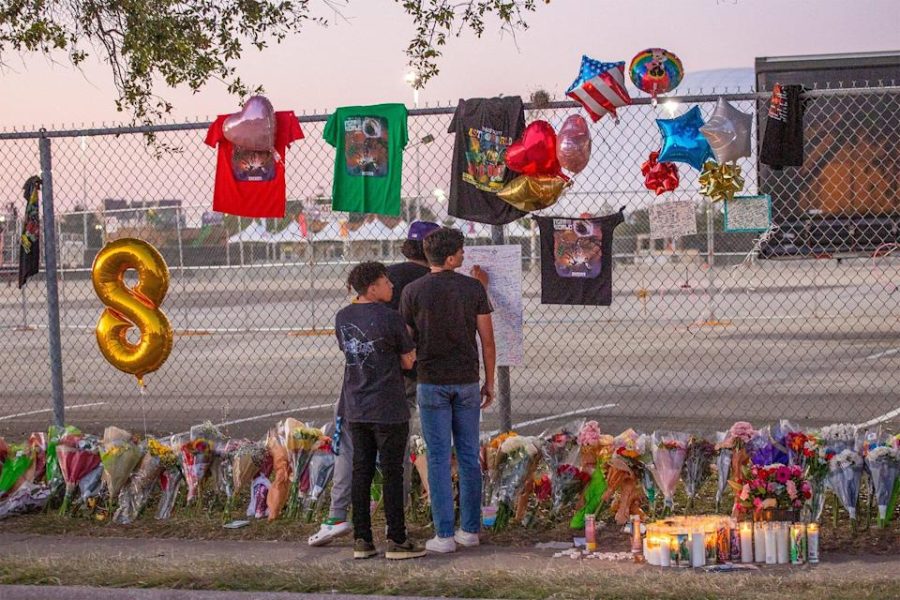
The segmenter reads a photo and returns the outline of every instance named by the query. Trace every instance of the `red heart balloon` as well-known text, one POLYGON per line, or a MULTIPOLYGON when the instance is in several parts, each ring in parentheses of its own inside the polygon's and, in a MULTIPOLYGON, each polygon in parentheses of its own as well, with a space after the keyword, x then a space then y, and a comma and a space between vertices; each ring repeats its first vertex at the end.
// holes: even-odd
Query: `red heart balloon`
POLYGON ((561 170, 556 151, 557 138, 553 127, 545 121, 539 119, 529 124, 526 128, 521 139, 508 147, 506 154, 506 163, 509 168, 519 173, 530 176, 550 176, 561 175, 561 170))

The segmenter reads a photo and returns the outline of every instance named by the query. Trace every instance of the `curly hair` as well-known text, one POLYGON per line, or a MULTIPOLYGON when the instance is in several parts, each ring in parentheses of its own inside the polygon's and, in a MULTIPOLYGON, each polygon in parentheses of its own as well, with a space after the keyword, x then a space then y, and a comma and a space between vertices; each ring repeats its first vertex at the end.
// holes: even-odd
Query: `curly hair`
POLYGON ((434 266, 442 266, 446 263, 447 258, 457 253, 464 245, 464 235, 460 230, 446 227, 442 227, 427 235, 423 242, 423 246, 424 252, 430 264, 434 266))
POLYGON ((368 261, 359 264, 353 267, 348 276, 347 285, 348 291, 352 290, 361 295, 365 293, 370 286, 383 276, 387 276, 387 269, 383 263, 372 261, 368 261))
POLYGON ((410 260, 419 261, 426 261, 427 258, 424 252, 422 241, 418 240, 407 239, 404 242, 400 250, 404 257, 410 260))

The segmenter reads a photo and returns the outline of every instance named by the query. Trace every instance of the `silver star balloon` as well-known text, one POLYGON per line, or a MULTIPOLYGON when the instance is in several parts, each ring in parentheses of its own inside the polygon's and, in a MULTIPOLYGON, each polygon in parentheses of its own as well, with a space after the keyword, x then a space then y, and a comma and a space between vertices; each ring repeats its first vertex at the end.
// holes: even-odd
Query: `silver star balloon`
POLYGON ((704 125, 699 128, 711 147, 719 164, 737 160, 738 158, 751 156, 751 135, 752 115, 741 112, 720 96, 712 116, 704 125))

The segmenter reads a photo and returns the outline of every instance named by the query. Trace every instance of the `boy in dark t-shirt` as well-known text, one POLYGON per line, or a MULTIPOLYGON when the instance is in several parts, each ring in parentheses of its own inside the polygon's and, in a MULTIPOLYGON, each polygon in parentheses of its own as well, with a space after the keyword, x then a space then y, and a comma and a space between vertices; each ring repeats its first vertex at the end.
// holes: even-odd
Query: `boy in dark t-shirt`
POLYGON ((388 529, 386 559, 403 559, 424 556, 425 549, 407 539, 404 514, 403 485, 403 465, 409 430, 410 413, 405 398, 402 368, 411 368, 415 361, 415 346, 400 315, 385 304, 391 299, 393 286, 382 263, 366 262, 353 267, 347 283, 357 294, 356 302, 338 311, 335 320, 335 329, 338 343, 346 358, 342 395, 342 410, 353 444, 352 502, 354 538, 354 558, 368 558, 377 555, 372 536, 370 513, 370 490, 378 455, 384 479, 384 503, 388 529))

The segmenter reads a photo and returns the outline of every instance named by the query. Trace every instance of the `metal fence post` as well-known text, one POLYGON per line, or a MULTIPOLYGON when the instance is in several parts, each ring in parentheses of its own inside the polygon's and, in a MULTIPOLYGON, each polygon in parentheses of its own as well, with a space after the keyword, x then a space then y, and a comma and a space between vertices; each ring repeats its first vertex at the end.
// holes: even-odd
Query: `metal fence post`
MULTIPOLYGON (((499 366, 497 369, 497 397, 500 414, 500 424, 499 426, 501 431, 508 431, 512 429, 511 405, 511 389, 510 372, 508 366, 499 366)), ((503 226, 492 225, 491 230, 492 245, 500 245, 504 244, 504 231, 503 226)))
POLYGON ((42 186, 43 227, 46 283, 48 310, 48 336, 54 423, 59 427, 64 426, 64 401, 59 300, 56 230, 53 200, 53 192, 51 150, 51 141, 46 135, 46 131, 42 129, 39 144, 42 186))
POLYGON ((708 199, 706 204, 707 230, 707 296, 708 300, 707 323, 711 325, 716 323, 715 308, 715 292, 716 294, 714 269, 715 259, 714 250, 715 230, 714 226, 715 222, 713 210, 713 203, 711 199, 708 199))

